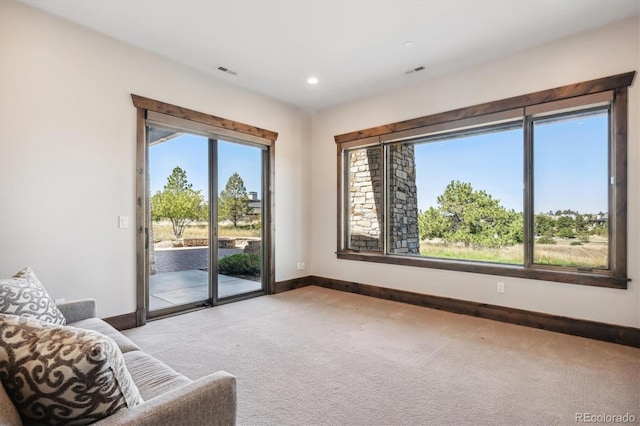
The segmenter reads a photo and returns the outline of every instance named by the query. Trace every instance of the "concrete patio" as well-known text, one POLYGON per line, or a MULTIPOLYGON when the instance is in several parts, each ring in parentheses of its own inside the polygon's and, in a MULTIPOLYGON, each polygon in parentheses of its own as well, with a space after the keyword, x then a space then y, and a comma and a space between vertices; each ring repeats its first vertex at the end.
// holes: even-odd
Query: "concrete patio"
MULTIPOLYGON (((150 294, 149 303, 151 311, 208 299, 208 272, 200 270, 184 270, 186 271, 169 272, 153 275, 149 277, 150 294)), ((261 289, 261 283, 254 281, 218 274, 218 299, 259 290, 261 289)))
MULTIPOLYGON (((150 293, 149 300, 149 307, 151 311, 209 299, 208 280, 208 248, 184 248, 182 249, 164 249, 155 251, 156 261, 156 274, 150 275, 149 280, 150 293)), ((224 298, 262 289, 260 282, 224 275, 218 274, 218 298, 224 298)), ((242 252, 242 249, 219 249, 219 258, 242 252)))

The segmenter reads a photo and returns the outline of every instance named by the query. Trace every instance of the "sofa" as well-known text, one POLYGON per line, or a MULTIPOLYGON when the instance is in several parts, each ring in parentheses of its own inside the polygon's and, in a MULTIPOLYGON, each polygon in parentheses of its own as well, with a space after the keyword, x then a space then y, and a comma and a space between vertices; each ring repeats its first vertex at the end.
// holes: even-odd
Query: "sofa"
MULTIPOLYGON (((124 359, 124 363, 139 392, 141 399, 131 406, 126 406, 105 417, 86 422, 80 421, 75 424, 91 423, 97 425, 147 425, 151 426, 168 425, 234 425, 236 418, 236 378, 223 370, 195 380, 191 380, 145 352, 131 340, 104 321, 96 317, 96 302, 92 299, 85 299, 56 305, 66 320, 65 330, 88 330, 93 336, 97 332, 109 337, 116 344, 124 359)), ((0 386, 0 425, 36 424, 28 419, 21 418, 17 408, 9 397, 9 391, 0 386)), ((0 349, 6 354, 8 345, 6 336, 1 336, 4 340, 0 342, 0 349)), ((27 321, 24 317, 13 316, 22 322, 27 321)))

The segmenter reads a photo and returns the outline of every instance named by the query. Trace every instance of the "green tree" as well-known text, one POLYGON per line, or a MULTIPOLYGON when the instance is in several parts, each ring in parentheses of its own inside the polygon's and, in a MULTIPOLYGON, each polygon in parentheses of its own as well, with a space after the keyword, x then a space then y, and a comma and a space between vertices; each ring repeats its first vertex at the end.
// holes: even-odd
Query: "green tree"
POLYGON ((437 197, 438 208, 432 207, 428 210, 420 214, 419 222, 421 238, 441 238, 447 242, 462 242, 465 246, 490 247, 498 247, 522 242, 522 215, 512 210, 508 210, 501 206, 499 200, 494 198, 483 190, 475 191, 470 184, 452 180, 447 186, 443 194, 437 197))
POLYGON ((505 230, 503 233, 503 238, 504 242, 503 245, 511 245, 516 244, 523 243, 524 239, 523 228, 524 230, 524 218, 522 214, 512 209, 507 211, 507 219, 504 224, 505 226, 505 230))
POLYGON ((220 219, 227 219, 231 221, 236 228, 237 223, 249 214, 251 210, 249 207, 249 200, 243 180, 236 171, 229 178, 224 190, 220 193, 218 205, 218 213, 220 219))
POLYGON ((583 234, 587 232, 587 222, 582 214, 576 213, 575 220, 574 219, 576 233, 581 234, 583 234))
POLYGON ((171 221, 174 234, 177 239, 182 238, 184 230, 189 223, 193 221, 206 219, 207 215, 207 209, 204 197, 200 190, 194 190, 191 183, 188 182, 186 172, 177 165, 167 179, 167 184, 151 198, 151 214, 153 220, 168 219, 171 221))
POLYGON ((562 216, 557 219, 556 224, 557 232, 557 236, 563 238, 575 238, 575 234, 574 229, 575 224, 574 219, 570 216, 562 216))
POLYGON ((534 226, 534 233, 541 236, 544 235, 550 236, 553 235, 554 221, 549 215, 542 213, 535 215, 534 226))
POLYGON ((419 213, 418 218, 419 235, 421 240, 428 238, 444 238, 448 225, 446 218, 442 216, 440 210, 433 207, 431 207, 427 210, 419 213))

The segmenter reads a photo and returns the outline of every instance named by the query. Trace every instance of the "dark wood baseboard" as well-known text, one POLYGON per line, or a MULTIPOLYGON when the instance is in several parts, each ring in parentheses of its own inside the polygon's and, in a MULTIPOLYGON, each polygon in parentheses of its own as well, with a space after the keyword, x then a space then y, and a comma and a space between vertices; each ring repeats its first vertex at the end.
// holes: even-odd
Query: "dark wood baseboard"
POLYGON ((565 317, 525 310, 423 294, 334 279, 315 276, 308 276, 305 281, 309 284, 331 289, 349 292, 446 311, 454 313, 468 315, 541 329, 588 338, 635 347, 640 347, 640 329, 636 328, 565 317))
POLYGON ((305 277, 301 277, 283 281, 276 282, 274 288, 273 294, 275 294, 295 289, 307 286, 311 284, 310 279, 310 275, 305 277))
POLYGON ((102 319, 118 330, 123 330, 137 327, 136 312, 129 313, 106 318, 102 319))
MULTIPOLYGON (((375 286, 361 283, 340 280, 316 276, 307 276, 288 280, 276 282, 274 288, 275 294, 311 285, 348 292, 440 310, 541 329, 635 347, 640 347, 640 329, 636 328, 571 318, 525 310, 424 294, 375 286)), ((136 327, 136 312, 115 316, 103 319, 117 329, 122 330, 136 327)))

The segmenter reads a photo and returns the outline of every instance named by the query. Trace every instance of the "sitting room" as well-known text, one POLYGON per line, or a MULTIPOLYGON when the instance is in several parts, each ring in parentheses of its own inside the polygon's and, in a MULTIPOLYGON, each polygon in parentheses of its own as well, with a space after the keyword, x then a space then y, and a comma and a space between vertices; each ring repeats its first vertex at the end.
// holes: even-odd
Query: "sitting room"
POLYGON ((0 425, 54 424, 153 425, 424 425, 632 423, 640 422, 640 165, 640 0, 404 1, 191 1, 0 0, 0 425))

